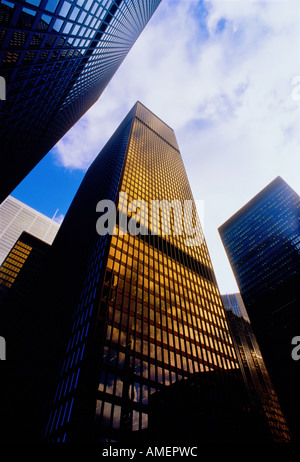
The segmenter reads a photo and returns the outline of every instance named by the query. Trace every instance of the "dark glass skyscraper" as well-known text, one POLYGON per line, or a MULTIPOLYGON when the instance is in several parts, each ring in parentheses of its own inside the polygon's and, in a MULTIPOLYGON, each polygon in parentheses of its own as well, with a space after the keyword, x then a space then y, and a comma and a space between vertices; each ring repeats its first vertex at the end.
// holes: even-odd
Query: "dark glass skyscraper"
POLYGON ((300 197, 282 178, 277 177, 225 223, 218 229, 234 273, 269 374, 289 425, 296 438, 300 438, 299 425, 300 402, 299 397, 299 364, 292 357, 292 341, 295 336, 299 336, 300 322, 300 197))
MULTIPOLYGON (((0 440, 4 442, 35 440, 39 437, 41 410, 43 403, 40 399, 45 383, 41 369, 35 360, 35 355, 39 345, 37 333, 42 334, 45 325, 38 323, 39 313, 35 311, 34 306, 27 303, 31 293, 35 291, 41 272, 47 261, 51 245, 33 235, 23 231, 16 241, 0 267, 0 335, 4 337, 7 345, 6 364, 1 361, 1 379, 0 402, 2 421, 0 440)), ((36 304, 38 312, 40 307, 36 304)))
POLYGON ((6 80, 6 101, 0 101, 1 151, 0 202, 5 198, 99 97, 162 0, 34 0, 16 1, 0 0, 0 39, 1 47, 0 56, 1 74, 6 80))
MULTIPOLYGON (((183 400, 187 425, 180 423, 181 438, 190 427, 198 441, 217 440, 229 435, 231 423, 239 435, 231 432, 231 439, 249 438, 239 417, 247 420, 250 404, 244 401, 245 389, 213 269, 184 166, 173 130, 138 102, 129 113, 88 170, 53 244, 53 252, 46 279, 48 308, 47 328, 55 310, 57 314, 53 329, 55 333, 54 356, 62 361, 54 385, 53 395, 48 404, 49 412, 45 427, 45 439, 52 441, 143 441, 151 435, 163 394, 170 398, 179 391, 183 400), (191 418, 202 412, 201 426, 191 418), (200 397, 196 405, 189 401, 193 393, 200 397), (111 232, 102 232, 104 224, 111 232), (185 387, 190 388, 192 394, 186 394, 185 387)), ((173 425, 171 415, 166 408, 165 421, 173 425)), ((271 434, 262 433, 259 437, 269 439, 271 434)), ((257 433, 257 427, 253 423, 250 430, 257 433)))
POLYGON ((255 335, 250 322, 242 299, 239 293, 227 294, 221 296, 226 311, 226 315, 230 328, 231 333, 236 349, 238 360, 250 395, 255 402, 259 401, 266 412, 270 426, 274 434, 279 436, 285 433, 286 437, 286 441, 290 441, 290 433, 276 393, 265 365, 264 360, 255 335))

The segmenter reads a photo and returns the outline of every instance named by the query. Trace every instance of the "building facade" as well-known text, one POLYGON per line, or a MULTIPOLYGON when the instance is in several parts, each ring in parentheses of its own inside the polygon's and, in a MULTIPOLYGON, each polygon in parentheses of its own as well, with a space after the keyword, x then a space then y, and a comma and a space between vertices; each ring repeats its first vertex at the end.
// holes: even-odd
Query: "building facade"
POLYGON ((242 372, 250 395, 254 401, 260 401, 262 406, 266 411, 268 418, 268 423, 273 434, 279 436, 285 433, 286 441, 290 441, 290 432, 268 372, 260 349, 249 319, 247 312, 240 293, 226 294, 221 296, 226 311, 226 315, 242 372))
POLYGON ((41 398, 41 391, 45 386, 41 370, 34 358, 39 345, 39 337, 44 333, 44 322, 40 322, 40 306, 27 303, 31 295, 35 290, 41 273, 47 262, 51 246, 50 244, 26 232, 22 232, 18 238, 0 267, 0 335, 5 339, 6 347, 6 364, 1 373, 1 391, 0 402, 3 427, 0 438, 2 442, 25 441, 38 437, 40 426, 40 410, 43 405, 41 398))
POLYGON ((247 312, 242 298, 240 294, 241 293, 235 293, 233 294, 225 294, 221 296, 224 306, 227 311, 229 310, 233 312, 233 314, 239 317, 243 317, 245 320, 250 322, 249 317, 247 312))
POLYGON ((1 76, 5 78, 6 86, 6 99, 0 101, 1 149, 1 169, 0 180, 1 186, 0 203, 4 200, 40 160, 97 100, 157 8, 161 0, 78 0, 74 1, 60 0, 35 0, 15 1, 1 0, 0 5, 1 28, 0 33, 1 52, 0 50, 1 76))
POLYGON ((26 231, 38 238, 51 245, 56 235, 60 225, 59 223, 25 204, 12 196, 8 196, 0 205, 0 265, 3 263, 8 254, 23 231, 26 231))
MULTIPOLYGON (((138 101, 90 167, 74 199, 53 245, 53 265, 50 274, 60 254, 60 264, 55 267, 55 283, 61 280, 60 273, 64 276, 60 301, 64 309, 58 324, 62 335, 56 333, 56 338, 64 338, 57 350, 62 359, 48 407, 44 438, 51 441, 143 441, 148 438, 155 415, 151 402, 175 385, 200 378, 201 386, 207 394, 214 390, 222 390, 228 406, 237 402, 228 377, 233 377, 238 389, 242 387, 242 377, 218 287, 182 159, 173 130, 138 101), (153 213, 153 201, 160 201, 159 213, 153 213), (189 205, 183 217, 184 203, 189 205), (71 334, 66 337, 67 326, 71 334)), ((198 441, 206 440, 206 434, 200 434, 195 426, 198 441)), ((203 420, 211 418, 207 413, 203 420)))
MULTIPOLYGON (((33 258, 34 260, 38 260, 38 255, 41 255, 41 261, 43 257, 50 245, 45 242, 26 232, 22 232, 0 267, 0 301, 6 297, 7 293, 10 292, 12 287, 15 287, 16 281, 19 283, 19 275, 23 273, 24 265, 33 258)), ((32 285, 29 282, 31 277, 34 278, 39 271, 40 265, 38 261, 35 263, 31 263, 30 271, 27 271, 28 281, 28 285, 32 285)), ((25 294, 28 290, 23 280, 22 286, 17 290, 25 294)))
POLYGON ((2 379, 0 404, 3 418, 3 429, 0 437, 1 441, 20 441, 37 431, 38 411, 41 402, 37 400, 39 387, 34 388, 37 382, 33 377, 42 370, 31 359, 32 351, 37 352, 38 339, 44 328, 45 319, 39 324, 40 310, 38 303, 36 312, 28 300, 36 289, 39 278, 49 255, 51 245, 58 231, 60 224, 13 197, 9 195, 0 205, 0 335, 5 339, 6 347, 6 361, 1 362, 2 369, 1 374, 2 379), (36 394, 31 393, 34 389, 36 394))
POLYGON ((294 438, 299 439, 299 419, 300 405, 298 389, 299 385, 299 363, 292 358, 292 340, 299 335, 300 317, 300 296, 299 292, 300 274, 300 197, 282 178, 277 177, 218 229, 238 284, 250 321, 284 414, 294 438))

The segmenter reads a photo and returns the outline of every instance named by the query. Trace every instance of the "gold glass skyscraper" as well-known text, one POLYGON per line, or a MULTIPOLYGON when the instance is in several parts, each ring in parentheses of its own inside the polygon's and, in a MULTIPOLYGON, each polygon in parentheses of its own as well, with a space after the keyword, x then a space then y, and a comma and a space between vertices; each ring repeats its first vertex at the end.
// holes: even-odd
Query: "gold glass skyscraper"
POLYGON ((63 223, 53 246, 68 266, 60 270, 69 277, 72 291, 76 290, 75 277, 80 273, 82 286, 79 291, 77 304, 68 308, 68 288, 63 304, 65 311, 72 313, 72 329, 50 412, 45 435, 50 440, 69 441, 81 439, 96 441, 119 441, 148 431, 151 397, 175 384, 199 376, 210 381, 217 381, 224 392, 227 374, 240 372, 232 340, 208 251, 199 222, 195 205, 182 159, 173 130, 138 101, 89 169, 63 223), (84 247, 89 249, 87 259, 74 258, 74 245, 78 255, 84 247), (101 216, 110 233, 99 233, 101 216), (111 218, 115 219, 115 226, 109 228, 111 218))
MULTIPOLYGON (((200 246, 186 246, 185 242, 189 237, 185 232, 175 236, 176 221, 183 217, 173 212, 170 222, 170 234, 164 235, 163 230, 168 221, 167 214, 160 213, 160 221, 154 224, 158 235, 152 235, 150 230, 144 235, 120 234, 117 226, 115 235, 111 239, 101 302, 107 305, 106 311, 107 315, 103 341, 104 364, 99 385, 96 414, 103 426, 111 425, 117 429, 125 425, 132 430, 147 428, 147 406, 149 395, 157 390, 191 374, 218 368, 237 368, 237 363, 206 245, 203 239, 200 246), (123 396, 128 397, 128 409, 123 410, 117 399, 123 396), (111 370, 109 363, 114 358, 118 363, 117 368, 111 370), (128 383, 120 377, 124 368, 128 377, 128 383)), ((185 200, 193 200, 187 177, 173 130, 161 121, 140 104, 137 104, 119 191, 127 193, 128 203, 138 199, 147 205, 147 220, 145 210, 140 210, 141 226, 151 225, 154 230, 152 200, 180 201, 183 210, 185 200)), ((118 208, 125 213, 123 200, 118 208)), ((193 203, 193 220, 196 216, 196 209, 193 203)))

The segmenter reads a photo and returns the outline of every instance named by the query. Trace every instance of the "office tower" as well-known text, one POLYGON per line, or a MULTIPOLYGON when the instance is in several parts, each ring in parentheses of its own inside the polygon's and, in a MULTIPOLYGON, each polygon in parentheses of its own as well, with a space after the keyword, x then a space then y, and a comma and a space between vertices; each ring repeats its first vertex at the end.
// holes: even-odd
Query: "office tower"
POLYGON ((0 335, 5 339, 6 347, 6 359, 5 364, 1 363, 1 387, 0 400, 2 427, 0 441, 25 441, 30 437, 39 435, 40 421, 40 407, 44 404, 40 399, 41 391, 45 386, 42 373, 42 369, 35 360, 35 352, 39 344, 38 339, 45 329, 45 323, 38 323, 40 315, 28 301, 32 292, 35 291, 41 272, 46 264, 51 245, 26 232, 22 232, 0 267, 0 335))
POLYGON ((254 401, 261 401, 262 408, 266 409, 266 413, 271 431, 274 435, 275 439, 277 434, 279 438, 285 433, 286 441, 290 441, 290 433, 274 388, 267 370, 258 344, 254 333, 244 304, 241 296, 238 292, 233 294, 226 294, 221 296, 226 311, 226 315, 242 372, 250 395, 254 401))
POLYGON ((15 288, 18 284, 18 293, 24 295, 25 295, 32 281, 40 271, 40 266, 41 262, 44 258, 50 245, 47 243, 26 232, 22 232, 18 239, 10 251, 0 267, 0 303, 6 298, 7 294, 12 292, 12 287, 15 288), (24 267, 30 264, 30 270, 24 271, 24 267), (20 274, 23 276, 20 278, 20 274), (20 283, 20 279, 23 281, 20 283), (41 261, 38 260, 40 257, 41 261))
POLYGON ((2 264, 8 254, 18 238, 23 231, 26 231, 49 244, 52 244, 60 225, 60 224, 11 196, 8 196, 0 205, 0 264, 2 264))
POLYGON ((300 234, 300 197, 282 178, 277 177, 220 227, 219 232, 230 262, 266 365, 283 411, 294 438, 299 439, 299 414, 300 410, 299 391, 299 364, 292 357, 292 340, 299 335, 300 316, 299 312, 300 300, 299 288, 300 276, 300 254, 299 250, 300 234))
MULTIPOLYGON (((0 440, 5 441, 20 441, 25 435, 32 434, 37 421, 37 417, 34 409, 37 402, 38 393, 30 400, 31 392, 40 388, 34 388, 32 380, 36 373, 35 368, 39 371, 42 379, 42 371, 33 360, 32 350, 37 350, 37 332, 42 333, 45 328, 45 322, 38 323, 40 313, 35 312, 32 304, 28 302, 28 298, 35 292, 38 279, 49 254, 49 249, 59 228, 60 224, 9 195, 0 205, 0 334, 5 340, 7 361, 0 361, 1 369, 1 378, 0 405, 2 417, 2 428, 0 432, 0 440), (30 401, 31 405, 27 407, 30 401)), ((38 304, 37 311, 41 311, 38 304)))
POLYGON ((97 100, 133 45, 155 11, 161 0, 33 0, 17 1, 1 0, 0 5, 1 28, 0 35, 1 49, 0 53, 1 75, 6 81, 6 100, 0 102, 1 141, 2 145, 0 182, 1 186, 0 203, 6 197, 43 157, 97 100))
MULTIPOLYGON (((90 167, 70 207, 54 243, 49 275, 53 277, 53 283, 46 278, 51 287, 55 284, 59 294, 61 310, 55 323, 55 358, 62 358, 54 385, 53 395, 48 404, 49 412, 45 426, 45 439, 52 441, 130 441, 149 437, 149 418, 153 414, 150 403, 153 397, 169 389, 173 384, 194 380, 199 376, 206 393, 213 389, 222 391, 234 405, 237 399, 232 393, 228 378, 233 377, 236 387, 241 389, 242 378, 209 254, 197 216, 195 205, 181 156, 173 130, 138 101, 129 113, 90 167)), ((197 433, 197 440, 205 440, 205 435, 197 433)), ((49 310, 56 306, 50 299, 49 310)))

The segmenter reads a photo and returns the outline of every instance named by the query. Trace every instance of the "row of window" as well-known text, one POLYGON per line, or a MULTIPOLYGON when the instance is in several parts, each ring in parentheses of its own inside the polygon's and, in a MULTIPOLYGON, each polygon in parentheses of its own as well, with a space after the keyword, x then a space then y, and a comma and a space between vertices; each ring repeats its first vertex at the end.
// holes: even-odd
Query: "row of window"
POLYGON ((161 120, 157 117, 152 114, 149 110, 145 108, 140 104, 137 108, 136 117, 138 118, 151 129, 162 137, 176 149, 179 150, 174 131, 161 120))
MULTIPOLYGON (((93 313, 98 308, 95 300, 97 296, 97 291, 99 288, 102 265, 107 243, 107 236, 100 236, 95 243, 93 254, 91 256, 90 262, 86 272, 86 276, 81 293, 79 302, 76 307, 73 314, 73 324, 65 359, 61 371, 61 377, 56 390, 56 396, 52 405, 52 410, 46 434, 56 431, 58 435, 63 435, 62 440, 66 438, 64 424, 67 424, 71 418, 71 409, 69 410, 68 419, 58 419, 62 414, 66 417, 66 413, 59 411, 73 402, 77 384, 80 379, 80 365, 84 358, 86 341, 90 331, 90 324, 93 313)), ((119 178, 123 163, 123 154, 117 148, 115 152, 107 152, 108 159, 104 156, 99 159, 101 173, 111 179, 110 180, 108 195, 111 200, 115 200, 117 189, 119 185, 119 178), (114 176, 110 175, 113 168, 114 176)), ((106 184, 96 182, 87 175, 87 179, 90 195, 90 184, 98 185, 97 192, 101 198, 105 193, 106 184)))
MULTIPOLYGON (((136 138, 134 135, 134 130, 130 144, 130 148, 128 152, 121 191, 127 192, 127 199, 128 203, 138 198, 144 201, 149 206, 151 200, 160 199, 164 199, 172 203, 173 200, 180 200, 181 204, 186 200, 193 200, 187 178, 180 158, 180 154, 173 148, 167 145, 165 141, 139 121, 135 121, 136 138), (135 175, 138 170, 139 175, 135 175)), ((178 222, 169 220, 167 216, 159 228, 163 231, 162 224, 171 226, 170 230, 177 228, 182 230, 182 235, 175 235, 173 232, 165 236, 166 240, 170 241, 189 254, 194 258, 200 261, 210 268, 212 267, 206 247, 203 245, 199 245, 199 242, 203 243, 203 236, 201 226, 196 229, 199 239, 198 245, 186 247, 186 240, 188 236, 186 231, 190 232, 191 227, 195 230, 196 220, 196 210, 193 204, 192 211, 192 216, 189 212, 183 216, 183 212, 181 218, 178 222)), ((152 224, 153 217, 149 208, 150 217, 147 224, 152 224)), ((183 206, 181 211, 184 212, 183 206)))
POLYGON ((122 423, 126 418, 126 426, 127 430, 132 431, 136 431, 142 429, 148 428, 148 414, 137 411, 133 409, 125 416, 120 414, 123 412, 121 406, 106 401, 98 400, 97 399, 96 408, 95 422, 103 428, 112 428, 116 430, 120 429, 121 421, 121 417, 122 417, 122 423))
MULTIPOLYGON (((120 277, 131 277, 132 273, 137 279, 137 273, 139 273, 139 281, 136 279, 138 284, 148 284, 147 279, 166 287, 180 295, 185 294, 187 290, 195 294, 197 302, 203 305, 202 300, 206 299, 212 306, 222 306, 216 286, 198 273, 187 268, 184 263, 178 261, 152 246, 132 235, 117 236, 112 236, 108 265, 111 270, 113 267, 120 277)), ((218 315, 225 316, 219 308, 218 315)))
MULTIPOLYGON (((45 119, 50 117, 55 105, 54 98, 57 102, 64 94, 64 89, 71 78, 77 79, 78 75, 74 74, 79 63, 70 58, 76 49, 75 54, 79 54, 79 46, 84 53, 89 45, 93 36, 98 30, 102 21, 106 17, 113 1, 95 1, 91 4, 82 2, 81 5, 64 1, 58 2, 55 8, 51 11, 43 0, 40 6, 27 3, 27 7, 22 9, 5 0, 2 0, 2 6, 8 8, 10 12, 14 9, 13 21, 18 27, 17 16, 20 22, 18 31, 6 30, 6 43, 9 39, 14 47, 21 40, 23 44, 26 38, 30 39, 32 46, 36 43, 38 51, 7 51, 4 57, 4 64, 17 65, 31 64, 53 60, 52 69, 60 64, 57 60, 63 58, 63 65, 73 65, 72 76, 64 77, 63 86, 57 75, 51 77, 51 82, 47 82, 48 91, 41 83, 34 82, 30 87, 30 94, 26 95, 23 88, 14 88, 14 95, 10 93, 10 85, 8 85, 7 108, 9 108, 8 103, 12 103, 11 110, 13 119, 6 117, 4 121, 9 125, 16 124, 20 118, 18 114, 23 113, 18 128, 25 127, 28 134, 28 143, 31 142, 30 133, 33 140, 36 136, 37 130, 36 125, 34 134, 31 130, 31 113, 43 106, 43 113, 39 119, 43 117, 42 128, 45 119), (40 24, 44 24, 41 30, 49 29, 47 34, 32 33, 40 24), (50 30, 68 35, 67 41, 62 37, 48 34, 50 30), (68 48, 59 52, 46 49, 56 46, 63 46, 63 44, 68 48), (56 12, 54 16, 45 15, 46 11, 56 12), (55 88, 50 88, 51 83, 56 83, 55 88), (16 91, 19 92, 19 102, 16 96, 16 91), (24 31, 23 28, 32 29, 32 31, 24 31), (41 101, 41 91, 44 97, 41 101), (57 91, 58 85, 62 90, 57 91), (64 21, 59 16, 66 18, 64 21), (39 23, 36 18, 41 18, 39 23)), ((70 102, 77 98, 78 94, 86 89, 87 83, 79 79, 70 97, 70 102)), ((99 79, 103 77, 98 75, 98 79, 93 79, 93 86, 99 86, 99 79)), ((97 65, 105 68, 108 64, 99 61, 97 65)), ((15 78, 19 78, 24 69, 20 70, 15 78)), ((105 42, 101 41, 101 49, 105 42)), ((91 85, 90 78, 87 86, 91 85)), ((120 61, 120 52, 117 60, 120 61)), ((44 72, 48 72, 45 67, 44 72)))
MULTIPOLYGON (((98 389, 99 397, 96 408, 96 421, 102 428, 119 429, 121 424, 129 430, 146 428, 149 398, 162 384, 169 385, 190 373, 203 372, 208 368, 237 368, 237 362, 219 294, 215 285, 185 265, 183 261, 175 260, 155 247, 159 243, 157 238, 150 244, 140 236, 120 235, 116 228, 116 236, 112 235, 103 289, 101 312, 107 312, 103 341, 104 347, 102 370, 98 389), (129 398, 127 409, 119 406, 129 398)), ((139 197, 147 201, 156 194, 170 200, 176 196, 181 199, 187 198, 189 189, 184 187, 186 181, 180 158, 174 149, 153 132, 154 128, 167 135, 169 142, 176 144, 171 130, 158 120, 153 120, 146 111, 145 116, 151 130, 140 122, 134 124, 124 170, 123 182, 120 189, 128 193, 128 201, 139 197), (174 156, 178 158, 174 164, 174 156)), ((174 251, 177 257, 185 260, 185 253, 174 251)), ((123 201, 118 207, 123 208, 123 201)), ((195 254, 199 256, 199 248, 195 254)))
POLYGON ((32 247, 18 240, 4 261, 0 269, 0 285, 4 286, 9 287, 13 284, 24 263, 28 257, 32 249, 32 247))

